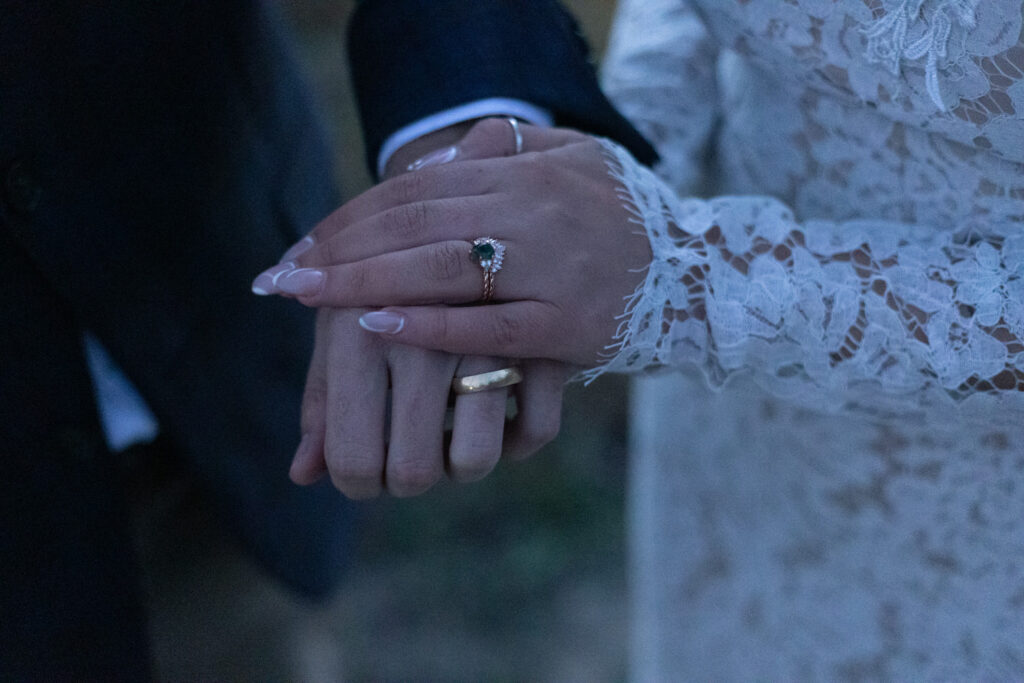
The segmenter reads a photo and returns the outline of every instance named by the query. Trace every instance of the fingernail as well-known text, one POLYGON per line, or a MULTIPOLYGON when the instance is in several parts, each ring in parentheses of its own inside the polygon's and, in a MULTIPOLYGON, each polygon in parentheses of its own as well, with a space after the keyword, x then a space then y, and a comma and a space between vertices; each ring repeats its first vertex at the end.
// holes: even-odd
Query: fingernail
POLYGON ((301 268, 290 271, 277 281, 277 288, 286 293, 301 296, 309 296, 319 292, 325 279, 325 273, 321 270, 309 268, 301 268))
POLYGON ((310 250, 315 244, 314 240, 311 236, 307 236, 290 247, 282 256, 280 260, 282 262, 289 261, 310 250))
POLYGON ((436 150, 413 162, 407 168, 408 171, 416 171, 430 166, 434 166, 448 163, 454 160, 458 154, 458 149, 454 146, 436 150))
POLYGON ((265 296, 279 292, 277 285, 279 278, 284 274, 296 268, 296 263, 289 261, 272 267, 257 276, 252 283, 252 292, 258 295, 265 296))
POLYGON ((403 328, 405 323, 405 319, 403 315, 385 311, 379 311, 363 314, 359 319, 359 325, 369 332, 393 334, 400 332, 403 328))

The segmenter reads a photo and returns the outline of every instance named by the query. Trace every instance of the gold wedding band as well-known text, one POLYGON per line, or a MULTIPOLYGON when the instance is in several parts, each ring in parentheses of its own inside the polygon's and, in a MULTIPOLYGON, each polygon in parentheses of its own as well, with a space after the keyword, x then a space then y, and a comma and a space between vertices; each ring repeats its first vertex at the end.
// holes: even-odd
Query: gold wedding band
POLYGON ((452 383, 453 392, 460 395, 473 393, 510 386, 521 382, 523 378, 519 369, 514 366, 502 369, 484 373, 455 378, 452 383))

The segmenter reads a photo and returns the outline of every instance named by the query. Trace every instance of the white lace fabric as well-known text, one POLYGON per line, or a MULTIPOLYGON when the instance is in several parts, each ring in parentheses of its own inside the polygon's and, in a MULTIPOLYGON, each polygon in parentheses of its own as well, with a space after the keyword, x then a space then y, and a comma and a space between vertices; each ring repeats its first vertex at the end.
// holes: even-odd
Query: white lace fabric
POLYGON ((718 387, 735 371, 751 369, 775 392, 836 411, 854 405, 900 409, 963 402, 982 394, 992 401, 1024 408, 1024 54, 1020 1, 985 3, 985 12, 975 0, 914 0, 858 2, 704 2, 707 23, 722 27, 723 38, 713 40, 696 8, 679 1, 659 0, 627 5, 612 54, 607 87, 656 144, 663 158, 656 175, 637 165, 621 148, 608 144, 613 171, 626 190, 631 211, 648 232, 655 257, 641 294, 633 303, 619 353, 601 370, 628 371, 696 363, 718 387), (707 174, 701 150, 709 142, 716 146, 723 189, 770 196, 719 196, 705 201, 686 197, 707 174), (1001 37, 1001 44, 969 52, 972 29, 1001 37), (853 40, 860 54, 845 49, 832 61, 827 46, 849 45, 853 40), (951 93, 977 94, 946 111, 951 93), (868 98, 890 92, 887 104, 868 98), (717 142, 710 138, 716 122, 721 126, 717 142), (722 41, 735 50, 721 58, 722 41))
POLYGON ((1024 680, 1024 16, 1022 0, 622 0, 603 74, 611 98, 657 148, 662 160, 652 172, 608 142, 609 167, 621 184, 623 202, 650 238, 654 259, 628 310, 610 360, 588 376, 619 370, 640 375, 634 396, 630 494, 635 618, 632 675, 636 680, 1024 680))

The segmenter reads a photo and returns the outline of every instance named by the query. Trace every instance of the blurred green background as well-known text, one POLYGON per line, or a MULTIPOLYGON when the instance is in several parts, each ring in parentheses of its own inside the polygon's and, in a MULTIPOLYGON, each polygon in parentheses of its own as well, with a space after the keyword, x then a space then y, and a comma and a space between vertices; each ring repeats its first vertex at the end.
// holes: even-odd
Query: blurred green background
MULTIPOLYGON (((625 592, 623 513, 626 383, 619 378, 605 378, 587 389, 575 384, 567 391, 561 437, 525 463, 502 463, 486 481, 464 487, 443 483, 424 496, 410 500, 383 499, 371 506, 354 566, 334 598, 322 606, 298 602, 251 566, 212 518, 209 506, 184 478, 166 472, 136 481, 137 536, 144 565, 157 677, 163 681, 230 680, 372 681, 381 680, 481 681, 490 680, 612 681, 625 679, 627 616, 625 592)), ((298 53, 332 132, 343 196, 350 197, 369 186, 345 61, 344 24, 354 2, 334 0, 292 0, 281 5, 298 39, 298 53)), ((568 1, 599 53, 615 6, 613 0, 568 1)))

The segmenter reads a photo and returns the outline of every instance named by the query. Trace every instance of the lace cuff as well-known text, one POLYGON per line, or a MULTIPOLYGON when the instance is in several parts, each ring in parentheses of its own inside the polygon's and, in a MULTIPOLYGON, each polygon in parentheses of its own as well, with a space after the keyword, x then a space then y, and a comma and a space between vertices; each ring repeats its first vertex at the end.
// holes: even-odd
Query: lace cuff
POLYGON ((644 225, 654 257, 642 287, 630 298, 608 362, 583 374, 587 382, 606 372, 637 372, 665 366, 698 366, 712 386, 721 386, 734 372, 749 371, 772 392, 825 410, 861 409, 885 414, 932 405, 977 402, 990 409, 994 401, 1024 408, 1024 236, 1017 226, 1003 226, 1003 233, 980 237, 943 231, 935 227, 870 220, 842 222, 816 221, 799 224, 785 204, 767 197, 720 197, 709 201, 678 198, 667 184, 614 143, 603 141, 611 173, 621 185, 620 194, 635 223, 644 225))

